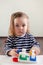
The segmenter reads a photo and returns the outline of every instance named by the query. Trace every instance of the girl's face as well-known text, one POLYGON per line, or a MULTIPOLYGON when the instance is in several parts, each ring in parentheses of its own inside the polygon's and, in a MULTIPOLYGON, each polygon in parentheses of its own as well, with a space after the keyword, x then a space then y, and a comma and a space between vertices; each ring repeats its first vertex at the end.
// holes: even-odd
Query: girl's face
POLYGON ((14 31, 16 36, 20 36, 24 35, 27 31, 27 23, 28 19, 24 17, 19 17, 15 19, 14 20, 14 31))

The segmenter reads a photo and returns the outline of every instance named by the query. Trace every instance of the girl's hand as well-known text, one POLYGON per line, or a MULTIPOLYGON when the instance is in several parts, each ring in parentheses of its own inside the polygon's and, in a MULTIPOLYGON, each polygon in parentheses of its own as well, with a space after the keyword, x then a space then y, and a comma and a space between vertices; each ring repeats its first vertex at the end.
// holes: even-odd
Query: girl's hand
POLYGON ((40 54, 40 48, 38 47, 32 47, 30 51, 33 50, 35 50, 36 55, 40 54))
POLYGON ((8 55, 9 53, 9 55, 18 57, 19 54, 16 53, 17 49, 11 49, 13 50, 9 51, 8 55))

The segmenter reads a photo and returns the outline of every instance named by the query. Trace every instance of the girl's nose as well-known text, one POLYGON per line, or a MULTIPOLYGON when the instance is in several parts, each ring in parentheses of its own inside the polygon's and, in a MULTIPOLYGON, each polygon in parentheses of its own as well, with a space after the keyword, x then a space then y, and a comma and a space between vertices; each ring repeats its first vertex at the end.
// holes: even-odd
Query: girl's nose
POLYGON ((21 29, 23 29, 22 25, 20 28, 21 29))

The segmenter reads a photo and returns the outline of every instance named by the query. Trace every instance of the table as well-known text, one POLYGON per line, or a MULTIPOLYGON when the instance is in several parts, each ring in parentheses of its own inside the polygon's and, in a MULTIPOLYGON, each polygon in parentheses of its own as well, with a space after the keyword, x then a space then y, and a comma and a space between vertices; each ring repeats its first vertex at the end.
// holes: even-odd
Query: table
POLYGON ((34 63, 24 63, 14 62, 12 61, 12 57, 9 57, 5 55, 0 55, 0 65, 43 65, 43 55, 38 55, 37 58, 37 62, 33 64, 34 63))

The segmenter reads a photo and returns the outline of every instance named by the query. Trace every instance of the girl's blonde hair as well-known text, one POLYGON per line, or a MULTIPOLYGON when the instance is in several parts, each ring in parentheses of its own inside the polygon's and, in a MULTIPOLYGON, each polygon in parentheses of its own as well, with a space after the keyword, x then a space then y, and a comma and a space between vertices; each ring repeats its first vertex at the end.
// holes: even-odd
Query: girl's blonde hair
MULTIPOLYGON (((14 36, 15 35, 14 32, 14 19, 18 18, 19 17, 24 17, 28 19, 30 18, 23 12, 15 12, 17 13, 13 13, 11 16, 9 29, 8 35, 9 33, 10 36, 14 36)), ((30 32, 28 28, 27 31, 28 32, 30 32)))

